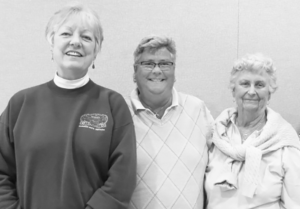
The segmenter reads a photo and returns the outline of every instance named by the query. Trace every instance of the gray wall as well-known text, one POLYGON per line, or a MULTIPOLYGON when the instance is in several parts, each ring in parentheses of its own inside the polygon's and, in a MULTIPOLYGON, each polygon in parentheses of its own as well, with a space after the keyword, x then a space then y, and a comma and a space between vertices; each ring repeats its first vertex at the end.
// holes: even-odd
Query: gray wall
MULTIPOLYGON (((102 20, 104 31, 104 41, 102 49, 95 63, 96 69, 90 71, 91 78, 97 83, 115 90, 127 96, 134 87, 132 80, 133 68, 133 52, 140 39, 149 34, 161 34, 173 37, 177 44, 178 56, 176 68, 177 80, 175 86, 178 90, 194 95, 204 100, 215 118, 225 108, 232 106, 232 97, 228 87, 229 74, 234 60, 247 53, 261 52, 273 58, 278 70, 278 78, 279 90, 272 96, 270 107, 282 114, 300 133, 300 101, 299 97, 300 89, 299 75, 300 61, 300 0, 294 0, 195 0, 86 0, 85 2, 96 10, 102 20)), ((0 38, 1 42, 0 53, 1 61, 0 74, 0 113, 4 110, 10 97, 18 90, 45 82, 53 78, 55 67, 51 60, 50 47, 44 37, 44 29, 51 15, 57 10, 70 1, 66 0, 0 0, 0 38)))

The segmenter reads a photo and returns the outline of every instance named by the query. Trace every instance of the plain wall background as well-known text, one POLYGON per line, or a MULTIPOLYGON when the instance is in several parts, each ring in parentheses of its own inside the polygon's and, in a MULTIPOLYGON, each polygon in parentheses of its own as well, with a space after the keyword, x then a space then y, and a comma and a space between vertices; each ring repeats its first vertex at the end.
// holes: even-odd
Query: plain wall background
MULTIPOLYGON (((270 107, 278 112, 300 132, 300 84, 299 80, 300 58, 300 0, 294 0, 191 0, 187 1, 181 0, 86 0, 85 3, 97 11, 100 17, 104 31, 104 40, 101 51, 95 63, 96 69, 89 69, 90 76, 96 83, 115 90, 127 97, 135 85, 132 80, 133 70, 133 53, 140 40, 145 36, 151 34, 160 34, 170 36, 175 40, 177 47, 176 81, 175 86, 179 91, 194 95, 205 101, 213 116, 217 117, 222 110, 233 105, 231 92, 228 88, 229 77, 232 66, 235 59, 247 53, 261 52, 273 59, 278 70, 278 82, 279 88, 271 98, 270 107)), ((51 60, 50 47, 44 36, 45 27, 52 14, 62 7, 73 1, 63 0, 0 0, 0 38, 1 42, 0 53, 1 64, 0 69, 0 113, 4 110, 11 96, 19 90, 46 82, 53 78, 55 71, 55 65, 51 60)))

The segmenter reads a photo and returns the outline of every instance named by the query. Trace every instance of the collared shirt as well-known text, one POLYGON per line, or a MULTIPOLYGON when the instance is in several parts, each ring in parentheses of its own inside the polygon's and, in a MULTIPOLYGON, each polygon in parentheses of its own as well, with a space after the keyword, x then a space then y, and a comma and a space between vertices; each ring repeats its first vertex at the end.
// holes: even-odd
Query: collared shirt
MULTIPOLYGON (((230 117, 231 124, 228 126, 227 133, 230 137, 231 141, 232 139, 235 144, 242 144, 243 142, 242 138, 240 134, 240 132, 236 124, 236 122, 237 114, 233 114, 231 118, 230 117)), ((262 129, 260 130, 256 130, 250 134, 246 140, 253 138, 255 138, 259 136, 262 131, 262 129)))
MULTIPOLYGON (((135 111, 146 111, 150 113, 156 118, 156 114, 152 112, 149 108, 145 107, 144 107, 139 98, 138 93, 138 89, 136 89, 132 91, 131 94, 132 101, 134 105, 135 111)), ((178 106, 178 94, 174 87, 173 89, 172 92, 172 102, 171 106, 168 107, 165 111, 163 117, 162 115, 162 119, 171 111, 174 107, 178 106)))
POLYGON ((54 76, 54 82, 58 87, 66 89, 74 89, 79 88, 87 84, 90 78, 89 77, 88 72, 84 77, 74 80, 68 80, 63 78, 59 76, 58 75, 57 71, 54 76))

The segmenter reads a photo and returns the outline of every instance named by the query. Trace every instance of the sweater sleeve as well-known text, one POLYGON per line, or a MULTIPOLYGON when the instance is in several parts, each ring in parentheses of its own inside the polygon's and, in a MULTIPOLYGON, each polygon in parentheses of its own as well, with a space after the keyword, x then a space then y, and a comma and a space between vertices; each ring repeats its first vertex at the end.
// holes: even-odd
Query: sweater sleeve
POLYGON ((8 109, 1 115, 0 120, 0 208, 7 209, 21 209, 17 193, 16 184, 16 166, 14 148, 13 140, 11 138, 11 134, 12 132, 7 124, 8 118, 8 109))
POLYGON ((127 208, 136 184, 136 141, 133 123, 129 110, 123 98, 118 94, 111 97, 111 105, 114 122, 114 127, 112 135, 110 151, 108 178, 102 187, 97 190, 88 202, 88 208, 90 207, 94 209, 125 209, 127 208))
POLYGON ((300 208, 300 175, 299 177, 300 170, 300 166, 299 162, 300 156, 300 150, 293 148, 289 147, 285 147, 283 151, 283 155, 282 157, 284 174, 283 183, 283 187, 281 196, 281 200, 282 208, 291 209, 296 209, 300 208))
POLYGON ((203 117, 200 117, 199 119, 200 121, 203 120, 203 124, 202 127, 204 127, 205 135, 207 143, 208 148, 210 148, 212 144, 212 138, 214 130, 214 120, 210 112, 206 106, 204 104, 203 106, 203 117))

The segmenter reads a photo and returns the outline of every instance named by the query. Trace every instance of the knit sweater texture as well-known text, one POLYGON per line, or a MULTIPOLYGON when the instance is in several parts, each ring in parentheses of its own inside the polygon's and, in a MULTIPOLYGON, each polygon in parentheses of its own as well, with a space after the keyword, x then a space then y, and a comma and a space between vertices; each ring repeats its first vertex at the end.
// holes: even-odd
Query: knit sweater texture
POLYGON ((266 116, 267 121, 262 130, 254 131, 243 143, 237 127, 235 123, 237 115, 235 108, 225 109, 216 120, 216 125, 213 143, 209 152, 209 162, 207 167, 205 187, 207 194, 208 202, 207 209, 221 209, 225 208, 240 209, 296 209, 300 208, 300 195, 299 191, 300 185, 300 167, 299 163, 300 155, 300 144, 298 136, 292 126, 277 113, 271 109, 267 107, 266 116), (221 136, 221 138, 215 137, 216 135, 221 136))
POLYGON ((97 85, 90 80, 85 86, 75 89, 63 89, 56 86, 53 81, 21 91, 14 95, 0 118, 0 209, 82 209, 86 208, 101 209, 126 209, 135 186, 136 160, 136 145, 134 129, 130 113, 122 96, 113 91, 97 85))
POLYGON ((134 192, 129 209, 193 209, 203 209, 203 181, 205 169, 208 160, 207 145, 207 141, 211 136, 211 131, 213 122, 213 118, 203 102, 196 97, 180 93, 173 89, 173 99, 172 104, 161 119, 156 118, 155 114, 148 109, 144 108, 138 98, 136 89, 133 91, 128 104, 132 114, 137 138, 137 186, 134 192))

